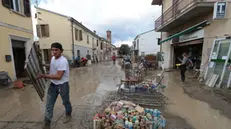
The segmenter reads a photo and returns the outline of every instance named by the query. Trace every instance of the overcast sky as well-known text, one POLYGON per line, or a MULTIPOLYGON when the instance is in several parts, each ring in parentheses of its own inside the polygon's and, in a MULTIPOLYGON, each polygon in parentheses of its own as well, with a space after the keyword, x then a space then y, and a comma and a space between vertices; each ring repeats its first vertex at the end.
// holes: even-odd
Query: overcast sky
POLYGON ((152 6, 151 3, 152 0, 38 0, 39 4, 39 7, 43 8, 73 17, 74 18, 83 24, 91 30, 96 30, 100 36, 106 37, 106 31, 111 29, 112 33, 112 38, 114 45, 119 46, 124 43, 131 45, 132 41, 135 37, 137 35, 143 32, 154 29, 154 20, 160 16, 161 10, 160 6, 152 6))

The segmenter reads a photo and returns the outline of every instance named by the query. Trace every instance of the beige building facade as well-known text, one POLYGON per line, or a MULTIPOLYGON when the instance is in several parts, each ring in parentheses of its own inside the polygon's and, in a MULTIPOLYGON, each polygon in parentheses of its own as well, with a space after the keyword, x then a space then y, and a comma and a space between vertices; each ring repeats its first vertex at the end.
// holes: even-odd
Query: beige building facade
POLYGON ((31 45, 33 40, 33 31, 31 15, 30 2, 29 0, 15 0, 11 2, 9 1, 4 0, 0 1, 0 71, 6 71, 13 80, 24 77, 26 76, 26 72, 24 69, 25 62, 26 58, 26 53, 27 55, 29 48, 30 50, 29 45, 31 45))
POLYGON ((162 63, 164 69, 168 69, 175 68, 176 64, 181 62, 177 58, 181 58, 182 53, 184 52, 188 53, 191 59, 195 60, 195 64, 198 69, 201 69, 201 72, 206 73, 209 66, 211 54, 214 44, 214 42, 220 39, 228 39, 231 34, 231 19, 230 21, 231 13, 231 1, 229 0, 217 4, 218 0, 207 0, 203 1, 187 0, 153 0, 151 5, 162 5, 162 14, 155 22, 155 29, 157 32, 161 32, 161 40, 159 43, 161 46, 161 53, 162 51, 164 56, 164 60, 162 63))
POLYGON ((37 14, 37 22, 38 20, 37 31, 38 35, 40 44, 40 48, 41 48, 43 52, 44 62, 49 62, 51 57, 50 48, 51 44, 55 42, 59 42, 63 45, 64 51, 64 56, 71 62, 77 57, 85 57, 89 54, 92 58, 93 56, 93 48, 97 45, 97 41, 99 42, 100 37, 95 33, 90 30, 81 23, 69 16, 64 15, 44 9, 37 7, 36 6, 37 14))

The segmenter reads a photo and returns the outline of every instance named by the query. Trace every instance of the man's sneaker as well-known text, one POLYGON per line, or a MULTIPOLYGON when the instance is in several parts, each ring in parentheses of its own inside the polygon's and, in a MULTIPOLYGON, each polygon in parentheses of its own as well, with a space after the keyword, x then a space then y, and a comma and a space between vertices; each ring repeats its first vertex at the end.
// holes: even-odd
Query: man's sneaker
POLYGON ((68 123, 71 119, 71 115, 66 115, 63 120, 63 123, 68 123))
POLYGON ((49 121, 45 121, 42 129, 50 129, 51 122, 49 121))

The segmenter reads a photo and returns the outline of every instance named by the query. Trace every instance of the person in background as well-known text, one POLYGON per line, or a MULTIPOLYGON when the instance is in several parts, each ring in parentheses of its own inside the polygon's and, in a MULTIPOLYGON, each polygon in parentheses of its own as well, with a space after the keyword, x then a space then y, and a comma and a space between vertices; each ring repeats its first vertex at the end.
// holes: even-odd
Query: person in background
POLYGON ((129 57, 127 55, 124 60, 125 69, 130 69, 132 64, 132 63, 129 57))
POLYGON ((76 62, 76 66, 79 67, 80 65, 80 56, 77 56, 75 60, 76 62))
POLYGON ((183 59, 182 60, 179 58, 178 58, 181 62, 180 68, 181 78, 182 83, 185 82, 185 73, 187 69, 187 66, 192 65, 192 61, 188 59, 188 57, 187 53, 183 53, 182 55, 183 59))
POLYGON ((66 116, 63 122, 66 123, 69 121, 70 121, 72 112, 72 106, 70 102, 69 91, 69 66, 67 59, 62 55, 63 49, 61 44, 57 42, 56 42, 51 45, 51 48, 53 56, 51 60, 50 67, 50 73, 48 74, 38 74, 37 77, 38 79, 43 78, 51 79, 51 83, 48 89, 47 95, 47 99, 45 111, 45 116, 43 129, 50 129, 51 122, 53 115, 53 111, 56 100, 59 94, 60 94, 61 98, 62 98, 63 104, 65 108, 65 112, 66 116))
POLYGON ((116 60, 115 52, 114 54, 113 52, 112 61, 113 59, 113 64, 115 64, 116 60))
POLYGON ((86 66, 87 61, 88 60, 84 57, 81 58, 83 65, 84 66, 86 66))

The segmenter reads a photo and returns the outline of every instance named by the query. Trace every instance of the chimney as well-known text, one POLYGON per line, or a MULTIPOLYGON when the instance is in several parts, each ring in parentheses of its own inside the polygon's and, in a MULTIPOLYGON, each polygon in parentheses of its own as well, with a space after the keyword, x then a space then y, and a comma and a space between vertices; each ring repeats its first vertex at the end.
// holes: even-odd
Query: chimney
POLYGON ((96 34, 96 30, 92 31, 96 34))
POLYGON ((107 37, 107 39, 111 45, 112 41, 111 36, 111 31, 109 30, 107 32, 106 30, 107 37))

